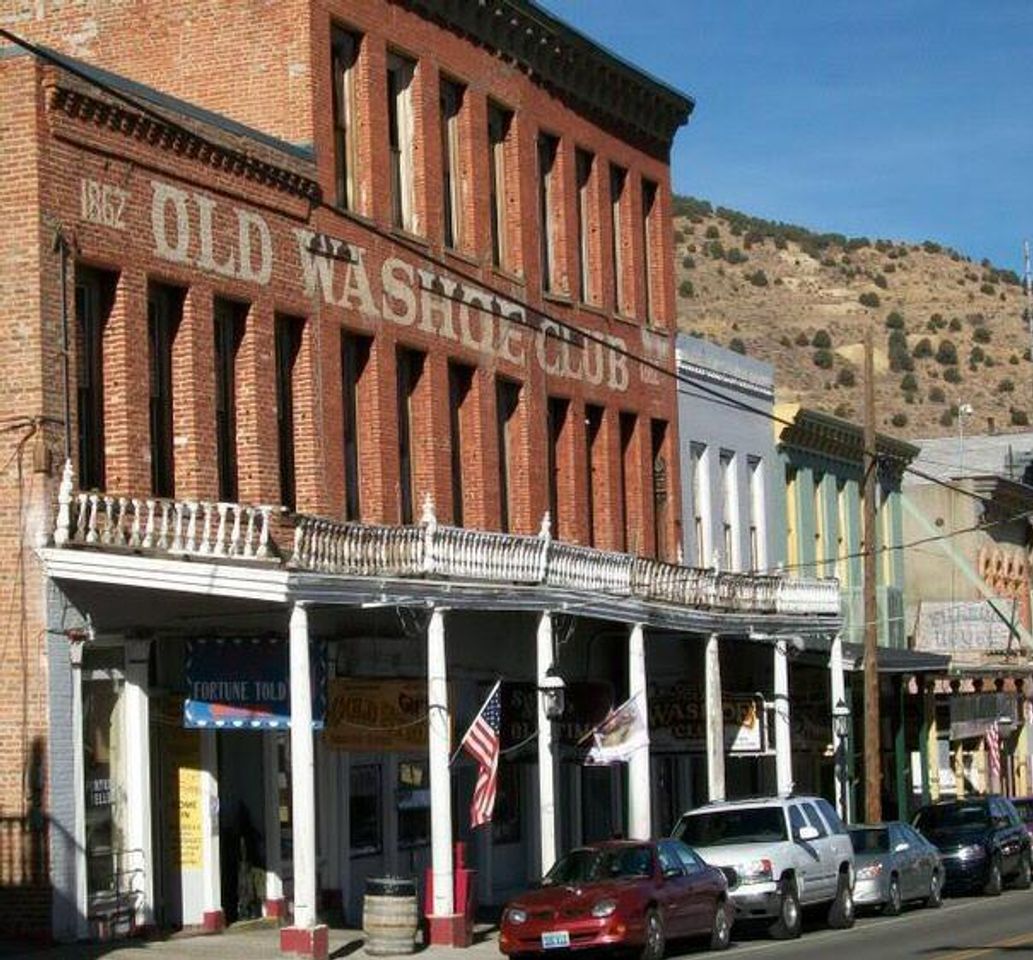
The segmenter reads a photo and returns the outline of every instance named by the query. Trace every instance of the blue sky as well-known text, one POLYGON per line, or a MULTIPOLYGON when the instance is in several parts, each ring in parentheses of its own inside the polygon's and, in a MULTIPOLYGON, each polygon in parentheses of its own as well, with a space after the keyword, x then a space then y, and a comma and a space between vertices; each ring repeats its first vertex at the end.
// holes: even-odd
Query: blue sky
POLYGON ((932 239, 1021 272, 1021 241, 1033 233, 1033 0, 540 0, 550 11, 631 61, 695 98, 696 112, 677 137, 671 165, 675 189, 757 215, 842 233, 916 241, 932 239))

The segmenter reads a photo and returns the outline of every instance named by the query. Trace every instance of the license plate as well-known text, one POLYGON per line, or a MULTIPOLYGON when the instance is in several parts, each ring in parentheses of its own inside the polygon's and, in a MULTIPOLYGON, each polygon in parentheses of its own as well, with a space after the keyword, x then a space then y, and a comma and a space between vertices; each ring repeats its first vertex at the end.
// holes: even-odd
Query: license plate
POLYGON ((541 936, 542 947, 546 950, 551 949, 566 948, 570 946, 570 937, 568 931, 543 932, 541 936))

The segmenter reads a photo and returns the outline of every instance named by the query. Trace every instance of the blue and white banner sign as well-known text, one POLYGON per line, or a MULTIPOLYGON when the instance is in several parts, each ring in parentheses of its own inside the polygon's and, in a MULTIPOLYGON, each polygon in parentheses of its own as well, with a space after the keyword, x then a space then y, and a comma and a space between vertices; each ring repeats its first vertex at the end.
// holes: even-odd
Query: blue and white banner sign
MULTIPOLYGON (((188 728, 250 729, 287 729, 290 725, 289 651, 287 642, 279 638, 214 638, 187 640, 185 669, 188 694, 184 707, 184 726, 188 728)), ((311 665, 313 728, 323 728, 326 707, 326 668, 325 645, 319 642, 311 647, 311 665)))

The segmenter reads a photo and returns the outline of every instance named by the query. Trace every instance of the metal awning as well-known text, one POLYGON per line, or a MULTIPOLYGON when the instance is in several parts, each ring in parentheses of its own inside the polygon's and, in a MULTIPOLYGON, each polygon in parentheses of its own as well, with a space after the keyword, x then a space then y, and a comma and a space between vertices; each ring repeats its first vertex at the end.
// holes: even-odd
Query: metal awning
MULTIPOLYGON (((886 674, 948 673, 951 661, 950 656, 902 648, 880 647, 878 651, 878 673, 886 674)), ((862 671, 864 663, 864 648, 862 644, 844 643, 843 648, 844 669, 850 671, 862 671)))

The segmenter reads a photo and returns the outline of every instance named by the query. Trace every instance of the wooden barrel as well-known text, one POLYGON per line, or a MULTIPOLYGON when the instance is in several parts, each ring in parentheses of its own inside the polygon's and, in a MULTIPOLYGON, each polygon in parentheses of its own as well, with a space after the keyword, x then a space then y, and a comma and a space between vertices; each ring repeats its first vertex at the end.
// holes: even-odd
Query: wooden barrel
POLYGON ((414 953, 418 923, 417 891, 415 881, 411 879, 387 877, 383 878, 370 878, 366 880, 363 910, 363 928, 366 952, 375 956, 388 956, 414 953))

